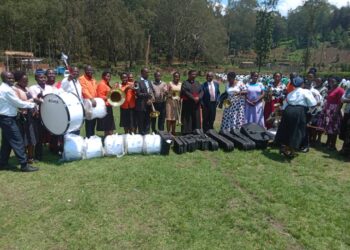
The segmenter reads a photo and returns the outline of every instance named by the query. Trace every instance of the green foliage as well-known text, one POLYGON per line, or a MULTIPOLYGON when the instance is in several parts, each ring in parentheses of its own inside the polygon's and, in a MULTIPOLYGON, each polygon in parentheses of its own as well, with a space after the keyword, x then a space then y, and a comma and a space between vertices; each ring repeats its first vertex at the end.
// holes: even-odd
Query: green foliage
POLYGON ((255 50, 255 51, 257 55, 256 62, 260 73, 260 68, 265 64, 269 56, 272 44, 272 31, 273 27, 272 20, 273 20, 272 13, 265 10, 261 10, 263 11, 258 11, 257 15, 256 24, 255 50))
POLYGON ((254 42, 254 34, 256 22, 256 13, 255 9, 258 5, 257 0, 241 0, 237 1, 229 1, 227 12, 225 18, 224 16, 226 29, 229 37, 229 50, 230 54, 236 54, 241 51, 247 51, 253 48, 254 42))
MULTIPOLYGON (((126 68, 133 68, 135 64, 144 62, 147 40, 151 35, 150 60, 157 64, 166 64, 198 62, 222 64, 228 55, 235 56, 257 49, 255 39, 258 35, 265 44, 257 50, 262 62, 267 60, 267 56, 260 56, 269 47, 276 48, 284 41, 294 40, 293 49, 317 48, 321 43, 330 42, 332 46, 345 49, 350 48, 350 6, 338 8, 323 0, 307 0, 303 5, 292 11, 285 17, 273 9, 278 1, 236 0, 228 1, 228 7, 224 12, 220 0, 78 0, 74 1, 62 0, 43 1, 39 0, 2 0, 0 7, 0 28, 3 34, 0 40, 0 51, 7 50, 31 51, 38 57, 49 58, 49 62, 53 64, 59 63, 59 55, 62 50, 69 55, 72 62, 93 63, 102 67, 115 67, 119 64, 124 64, 126 68), (260 11, 271 12, 273 19, 267 18, 269 29, 263 30, 257 25, 268 25, 265 21, 261 23, 262 17, 260 11), (262 33, 257 35, 255 31, 262 33)), ((308 54, 305 50, 304 65, 310 64, 308 54)))

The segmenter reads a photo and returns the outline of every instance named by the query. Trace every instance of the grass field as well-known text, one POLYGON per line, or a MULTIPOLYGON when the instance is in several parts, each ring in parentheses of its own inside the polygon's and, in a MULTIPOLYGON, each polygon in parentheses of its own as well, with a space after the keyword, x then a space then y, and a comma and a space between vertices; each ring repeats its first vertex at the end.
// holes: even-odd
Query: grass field
MULTIPOLYGON (((158 156, 128 155, 121 158, 105 158, 66 163, 58 163, 58 157, 46 153, 43 161, 37 164, 40 168, 39 172, 27 173, 0 171, 0 249, 350 249, 350 162, 321 148, 313 149, 307 154, 301 154, 290 162, 278 154, 278 149, 266 149, 246 152, 236 150, 230 153, 198 151, 181 155, 158 156)), ((215 126, 219 125, 220 113, 215 126)), ((16 163, 14 156, 10 162, 16 163)))

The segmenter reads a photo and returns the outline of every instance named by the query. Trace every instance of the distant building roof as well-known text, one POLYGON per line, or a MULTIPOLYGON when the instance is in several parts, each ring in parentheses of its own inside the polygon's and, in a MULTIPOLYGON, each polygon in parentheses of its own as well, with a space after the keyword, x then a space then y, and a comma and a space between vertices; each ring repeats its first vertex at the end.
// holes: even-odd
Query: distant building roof
POLYGON ((21 57, 34 57, 34 54, 31 52, 15 51, 9 51, 7 50, 4 52, 5 56, 21 57))

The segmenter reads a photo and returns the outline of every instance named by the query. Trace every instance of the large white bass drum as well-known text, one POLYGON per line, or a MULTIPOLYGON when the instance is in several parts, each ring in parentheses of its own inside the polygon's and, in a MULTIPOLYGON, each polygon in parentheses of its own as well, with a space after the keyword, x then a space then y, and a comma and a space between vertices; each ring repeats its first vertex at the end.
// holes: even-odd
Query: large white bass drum
POLYGON ((43 97, 43 102, 40 107, 40 112, 43 123, 47 130, 53 134, 58 135, 62 135, 70 132, 75 131, 80 129, 83 123, 84 119, 84 111, 83 106, 78 97, 71 93, 63 92, 59 94, 48 94, 43 97))

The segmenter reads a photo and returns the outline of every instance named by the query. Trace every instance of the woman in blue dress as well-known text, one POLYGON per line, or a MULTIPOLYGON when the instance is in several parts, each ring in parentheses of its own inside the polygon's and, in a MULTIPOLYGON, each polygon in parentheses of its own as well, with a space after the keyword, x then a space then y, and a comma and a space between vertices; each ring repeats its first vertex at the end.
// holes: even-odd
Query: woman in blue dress
POLYGON ((264 97, 264 89, 265 89, 262 83, 257 82, 258 78, 258 73, 256 72, 252 72, 251 74, 251 78, 250 82, 246 85, 247 91, 246 99, 245 114, 245 118, 247 123, 256 123, 263 127, 265 126, 264 121, 263 101, 262 101, 264 97))

